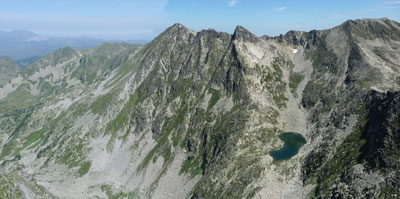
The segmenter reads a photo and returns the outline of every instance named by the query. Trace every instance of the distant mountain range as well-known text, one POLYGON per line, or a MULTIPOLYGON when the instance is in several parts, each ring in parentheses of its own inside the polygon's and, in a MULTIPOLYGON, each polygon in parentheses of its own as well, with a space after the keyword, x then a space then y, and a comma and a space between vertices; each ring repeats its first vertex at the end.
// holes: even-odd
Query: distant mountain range
MULTIPOLYGON (((84 49, 96 47, 102 43, 106 42, 106 40, 87 37, 64 37, 44 37, 27 30, 13 30, 11 31, 0 31, 0 57, 5 56, 10 57, 15 60, 20 60, 26 65, 21 65, 22 67, 26 67, 28 62, 28 65, 34 61, 39 57, 50 53, 60 48, 67 47, 71 47, 75 49, 84 49)), ((145 41, 128 40, 124 42, 135 43, 145 43, 145 41)))
MULTIPOLYGON (((341 198, 400 199, 400 23, 386 18, 349 20, 333 28, 306 32, 292 31, 277 37, 258 37, 242 26, 237 26, 233 34, 208 29, 195 32, 178 23, 170 27, 146 45, 122 43, 105 43, 94 48, 82 50, 66 47, 43 56, 23 70, 9 57, 0 58, 0 198, 23 199, 28 198, 59 199, 115 198, 238 199, 337 199, 341 198), (274 155, 279 150, 282 156, 274 155)), ((26 32, 22 32, 26 40, 34 38, 26 32)), ((30 42, 46 42, 39 37, 30 42)))

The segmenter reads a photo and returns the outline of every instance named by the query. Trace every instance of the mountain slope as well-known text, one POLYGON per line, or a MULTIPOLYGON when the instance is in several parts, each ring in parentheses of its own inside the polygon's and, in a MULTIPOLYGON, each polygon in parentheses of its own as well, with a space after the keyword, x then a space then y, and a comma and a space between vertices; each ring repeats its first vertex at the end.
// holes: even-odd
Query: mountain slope
POLYGON ((17 76, 17 75, 21 70, 21 69, 17 63, 15 61, 8 57, 1 57, 0 60, 0 84, 1 86, 11 80, 17 76))
POLYGON ((0 124, 1 146, 0 161, 5 182, 18 190, 18 197, 27 196, 16 179, 35 185, 28 192, 47 197, 74 198, 299 198, 395 197, 400 184, 398 177, 398 91, 400 87, 399 51, 400 47, 399 24, 384 18, 349 21, 328 30, 304 32, 292 31, 280 37, 258 37, 239 25, 233 34, 221 33, 211 29, 194 32, 179 24, 174 24, 144 47, 126 44, 106 44, 90 50, 61 49, 41 59, 19 74, 18 78, 0 88, 0 124), (275 162, 268 152, 282 148, 283 142, 278 137, 284 132, 296 132, 304 136, 307 142, 293 158, 275 162), (15 106, 16 93, 33 100, 23 106, 15 106), (11 176, 6 174, 16 172, 11 176))
POLYGON ((22 69, 24 69, 31 65, 33 63, 41 57, 39 56, 35 56, 31 57, 25 58, 17 60, 16 60, 19 65, 20 65, 22 69))

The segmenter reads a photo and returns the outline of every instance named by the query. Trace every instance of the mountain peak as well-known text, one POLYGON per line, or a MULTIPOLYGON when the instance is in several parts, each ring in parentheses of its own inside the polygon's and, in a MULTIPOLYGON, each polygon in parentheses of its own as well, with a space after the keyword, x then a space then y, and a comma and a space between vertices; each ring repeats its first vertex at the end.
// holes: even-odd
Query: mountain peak
POLYGON ((194 31, 192 31, 187 28, 181 24, 180 23, 176 23, 174 24, 165 30, 162 34, 165 33, 172 33, 181 32, 190 33, 194 33, 194 31))
POLYGON ((174 24, 170 27, 180 28, 184 28, 184 26, 180 23, 176 23, 174 24))
POLYGON ((248 42, 256 42, 260 39, 258 37, 242 26, 238 25, 239 26, 236 26, 233 36, 233 39, 236 40, 248 42))
POLYGON ((11 58, 8 56, 2 56, 4 57, 0 57, 0 67, 4 67, 2 68, 7 67, 18 68, 19 70, 19 67, 16 61, 11 58))
POLYGON ((179 40, 186 40, 193 36, 195 36, 197 33, 187 28, 181 24, 179 23, 175 23, 175 24, 169 27, 155 38, 151 43, 156 42, 156 43, 162 41, 169 42, 179 40))
MULTIPOLYGON (((144 47, 139 49, 123 44, 104 44, 94 49, 82 50, 63 48, 37 61, 22 72, 0 67, 0 186, 22 197, 27 193, 34 198, 111 198, 121 196, 143 198, 224 198, 227 194, 234 198, 329 198, 334 197, 357 198, 369 195, 373 198, 396 198, 400 189, 398 177, 400 152, 399 128, 400 122, 400 73, 398 69, 400 42, 389 37, 394 31, 388 27, 397 27, 394 23, 350 21, 358 25, 306 32, 292 31, 277 37, 258 37, 242 26, 237 26, 233 34, 221 33, 211 29, 194 32, 177 22, 144 47), (274 147, 280 139, 282 143, 293 145, 290 153, 274 147), (359 38, 358 34, 374 38, 382 34, 386 40, 367 41, 359 38), (278 160, 283 169, 274 169, 278 160)), ((0 198, 8 198, 9 192, 0 190, 0 198)))
POLYGON ((351 20, 348 20, 341 25, 347 24, 352 25, 369 25, 376 24, 378 23, 383 25, 394 24, 398 24, 398 23, 389 19, 385 17, 381 18, 367 18, 351 20))
POLYGON ((364 19, 348 20, 339 26, 344 28, 348 32, 353 34, 353 35, 367 39, 381 38, 386 39, 391 39, 400 40, 400 24, 387 18, 366 18, 364 19))
POLYGON ((5 32, 0 32, 0 38, 2 38, 10 40, 25 40, 29 39, 33 37, 37 37, 38 36, 34 33, 30 31, 26 30, 11 30, 13 31, 5 32))
POLYGON ((21 34, 31 36, 35 36, 37 35, 33 32, 28 30, 22 29, 16 29, 8 32, 11 34, 21 34))
POLYGON ((5 60, 9 61, 10 60, 14 60, 12 59, 8 56, 2 56, 1 58, 0 56, 0 60, 5 60))

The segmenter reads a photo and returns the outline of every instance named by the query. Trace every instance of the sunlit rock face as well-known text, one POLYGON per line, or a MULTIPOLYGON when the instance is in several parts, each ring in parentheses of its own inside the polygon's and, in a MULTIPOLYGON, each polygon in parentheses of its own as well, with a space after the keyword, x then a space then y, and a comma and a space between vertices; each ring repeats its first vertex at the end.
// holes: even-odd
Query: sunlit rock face
POLYGON ((258 37, 239 25, 232 35, 210 29, 194 32, 179 24, 173 25, 145 46, 121 43, 101 45, 93 49, 81 50, 70 48, 61 49, 41 58, 24 70, 18 68, 10 61, 0 61, 0 71, 8 71, 7 75, 0 74, 0 198, 267 198, 395 198, 399 196, 399 142, 400 36, 400 24, 384 18, 349 21, 331 29, 306 32, 292 31, 279 37, 258 37), (286 132, 296 132, 299 137, 296 150, 290 157, 274 160, 270 153, 284 149, 289 140, 281 136, 286 132))

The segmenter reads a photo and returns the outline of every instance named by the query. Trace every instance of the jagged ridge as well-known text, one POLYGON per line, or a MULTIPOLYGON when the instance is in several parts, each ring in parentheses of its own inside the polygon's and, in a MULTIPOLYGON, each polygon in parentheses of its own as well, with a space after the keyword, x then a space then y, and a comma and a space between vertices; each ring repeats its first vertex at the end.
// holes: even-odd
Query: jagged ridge
POLYGON ((398 146, 396 131, 398 124, 391 119, 396 113, 383 116, 388 124, 376 120, 383 130, 383 140, 377 140, 379 147, 372 150, 367 149, 374 139, 368 137, 371 132, 363 130, 374 124, 375 117, 370 116, 376 109, 395 110, 396 104, 380 107, 376 104, 393 104, 396 100, 373 91, 396 91, 400 89, 398 46, 399 23, 385 19, 348 21, 330 30, 303 32, 292 31, 278 37, 258 37, 239 25, 232 35, 211 30, 192 31, 179 24, 174 24, 143 48, 125 44, 106 44, 95 49, 80 51, 69 48, 62 49, 41 59, 21 73, 23 79, 8 85, 0 99, 0 104, 6 104, 0 115, 0 139, 2 143, 0 156, 3 172, 18 171, 17 177, 7 177, 7 181, 18 178, 34 180, 37 187, 57 197, 78 198, 96 197, 245 198, 265 198, 348 197, 368 194, 372 197, 393 196, 400 183, 393 173, 397 170, 396 154, 387 154, 388 149, 398 146), (309 141, 296 156, 286 161, 274 162, 267 152, 281 147, 279 134, 288 131, 300 132, 309 141), (19 107, 7 104, 17 91, 30 101, 19 107), (388 157, 381 163, 362 161, 381 157, 388 157), (375 183, 367 183, 371 179, 380 179, 375 183), (349 172, 355 174, 341 178, 349 172), (370 123, 362 123, 366 117, 370 123))

